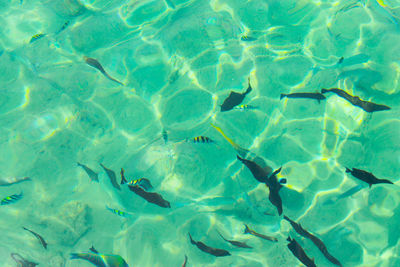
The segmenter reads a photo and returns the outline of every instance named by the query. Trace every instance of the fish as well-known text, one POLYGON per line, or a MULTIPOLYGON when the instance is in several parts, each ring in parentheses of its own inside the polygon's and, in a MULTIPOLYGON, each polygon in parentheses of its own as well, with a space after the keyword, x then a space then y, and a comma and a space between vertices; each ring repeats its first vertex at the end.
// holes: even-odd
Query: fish
POLYGON ((147 191, 153 189, 153 185, 152 187, 150 180, 146 178, 138 178, 140 179, 133 180, 128 183, 130 185, 138 185, 140 186, 147 191))
POLYGON ((306 254, 304 250, 296 240, 289 237, 287 239, 290 243, 287 245, 290 250, 295 257, 299 259, 302 263, 308 267, 316 267, 316 266, 313 259, 310 259, 306 254))
POLYGON ((394 183, 386 179, 380 179, 376 177, 371 173, 364 170, 359 169, 355 168, 350 169, 346 167, 346 173, 350 173, 356 178, 367 183, 368 183, 369 187, 370 187, 374 184, 386 183, 387 184, 392 184, 394 183))
POLYGON ((8 205, 14 203, 18 201, 23 197, 23 193, 22 192, 19 194, 14 194, 10 196, 8 196, 2 199, 0 203, 0 205, 8 205))
POLYGON ((229 252, 229 251, 223 249, 215 248, 208 246, 202 242, 198 241, 194 241, 190 233, 188 233, 190 240, 191 244, 192 244, 196 246, 202 251, 206 253, 210 254, 217 257, 228 256, 232 255, 229 252))
POLYGON ((164 208, 169 208, 171 207, 169 202, 163 198, 160 194, 152 192, 148 192, 146 191, 142 188, 137 185, 129 185, 124 175, 124 171, 122 167, 121 169, 121 184, 128 184, 128 187, 131 191, 145 199, 145 200, 149 202, 157 205, 164 208))
POLYGON ((248 93, 249 94, 252 90, 252 88, 250 82, 250 78, 248 78, 248 86, 247 90, 243 93, 236 93, 238 92, 231 91, 228 97, 226 98, 221 106, 221 112, 232 110, 234 107, 242 103, 242 102, 248 93))
POLYGON ((270 173, 269 173, 263 168, 259 165, 253 161, 245 159, 237 155, 237 159, 243 163, 251 172, 255 179, 261 183, 267 183, 270 173))
POLYGON ((360 190, 364 188, 364 185, 362 184, 358 185, 357 185, 351 188, 338 196, 332 198, 325 201, 324 201, 323 205, 333 204, 341 199, 349 197, 360 191, 360 190))
POLYGON ((257 40, 257 38, 246 35, 242 35, 244 36, 241 36, 241 40, 243 41, 247 41, 248 42, 257 40))
POLYGON ((106 205, 106 209, 119 216, 126 218, 131 216, 131 214, 125 212, 120 210, 111 208, 107 206, 106 205))
POLYGON ((247 245, 246 243, 238 241, 232 240, 230 240, 226 239, 217 229, 218 234, 222 237, 221 238, 227 242, 228 242, 234 246, 240 247, 243 248, 252 248, 252 247, 247 245))
POLYGON ((195 143, 215 143, 215 141, 210 138, 206 136, 199 136, 195 137, 189 140, 192 142, 195 143))
POLYGON ((164 128, 162 132, 162 137, 163 139, 165 144, 169 143, 168 142, 168 134, 166 130, 164 128))
POLYGON ((323 93, 332 92, 345 99, 353 105, 361 108, 367 112, 371 113, 373 112, 386 110, 390 110, 391 108, 385 105, 378 104, 371 102, 362 100, 357 96, 352 96, 343 90, 338 88, 334 88, 328 89, 323 88, 322 90, 321 88, 321 93, 323 93))
POLYGON ((251 229, 245 224, 244 223, 245 228, 244 233, 246 234, 250 234, 255 236, 269 241, 276 242, 278 241, 277 238, 269 236, 268 236, 258 233, 251 229))
POLYGON ((291 98, 305 98, 318 100, 319 103, 322 99, 323 100, 327 98, 321 93, 313 93, 303 92, 305 93, 300 93, 282 94, 280 95, 280 99, 283 99, 284 97, 291 98))
POLYGON ((94 247, 92 244, 91 248, 88 249, 94 253, 98 254, 98 252, 94 247))
POLYGON ((123 83, 113 78, 106 72, 102 66, 96 59, 84 56, 84 59, 85 61, 88 65, 93 67, 97 69, 106 77, 110 80, 115 82, 121 85, 125 85, 123 83))
POLYGON ((237 144, 223 132, 221 128, 216 126, 215 125, 211 123, 211 126, 217 130, 232 146, 237 152, 241 157, 245 157, 250 151, 246 149, 241 147, 237 144))
POLYGON ((187 262, 188 258, 186 254, 185 257, 184 261, 182 265, 182 267, 186 267, 187 262))
POLYGON ((256 106, 254 106, 246 104, 241 104, 243 105, 239 105, 233 108, 235 109, 243 111, 246 110, 251 110, 258 109, 258 107, 256 106))
POLYGON ((8 186, 20 183, 27 181, 31 181, 33 180, 29 177, 18 178, 14 177, 8 177, 6 178, 0 178, 0 186, 8 186))
POLYGON ((106 168, 103 164, 100 163, 100 165, 105 171, 110 180, 112 185, 114 185, 112 186, 118 190, 121 190, 120 186, 117 181, 116 178, 115 172, 110 169, 106 168))
POLYGON ((17 253, 11 253, 10 255, 18 265, 18 267, 34 267, 40 264, 33 262, 31 262, 27 260, 17 253))
POLYGON ((46 34, 40 33, 39 34, 33 35, 31 38, 29 43, 31 44, 32 43, 44 37, 45 35, 46 37, 46 34))
POLYGON ((368 61, 370 58, 368 55, 364 54, 361 53, 347 58, 341 57, 338 62, 337 61, 336 67, 341 67, 341 68, 349 66, 357 65, 358 64, 362 64, 368 61))
POLYGON ((285 215, 284 214, 284 219, 288 221, 297 233, 302 236, 311 240, 318 248, 327 259, 334 264, 339 266, 343 266, 342 265, 339 260, 338 260, 328 252, 328 251, 325 244, 317 237, 310 233, 301 226, 301 224, 295 222, 289 218, 285 215))
POLYGON ((25 230, 29 232, 35 236, 39 241, 42 246, 46 249, 47 249, 47 244, 43 237, 40 235, 31 230, 24 227, 21 227, 25 230))
POLYGON ((98 174, 88 167, 83 164, 79 163, 78 161, 77 164, 77 165, 83 168, 84 170, 87 174, 91 180, 92 181, 99 182, 98 175, 98 174))
POLYGON ((67 20, 62 26, 56 33, 57 34, 61 32, 67 28, 70 23, 71 22, 67 20))
POLYGON ((125 260, 120 256, 118 255, 110 255, 91 252, 86 252, 88 253, 71 253, 70 255, 70 259, 80 259, 88 261, 94 265, 98 267, 129 267, 125 260))

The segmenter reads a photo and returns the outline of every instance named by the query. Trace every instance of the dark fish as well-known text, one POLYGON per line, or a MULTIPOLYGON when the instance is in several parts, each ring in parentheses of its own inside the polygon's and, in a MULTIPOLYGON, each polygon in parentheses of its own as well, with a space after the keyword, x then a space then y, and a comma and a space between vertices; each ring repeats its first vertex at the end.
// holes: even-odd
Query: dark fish
MULTIPOLYGON (((149 202, 157 205, 164 208, 169 208, 171 207, 169 202, 168 201, 163 199, 163 198, 160 194, 152 192, 147 192, 142 188, 137 185, 132 185, 128 184, 128 188, 133 192, 145 199, 145 200, 149 202)), ((121 184, 127 184, 127 181, 124 175, 124 171, 121 167, 121 184)))
POLYGON ((34 267, 40 264, 32 262, 31 262, 25 259, 20 255, 17 253, 11 253, 11 256, 18 265, 18 267, 34 267))
POLYGON ((210 247, 203 243, 199 241, 194 241, 191 236, 189 232, 188 234, 190 239, 191 244, 195 245, 202 251, 217 257, 226 256, 232 255, 229 252, 229 251, 222 249, 210 247))
POLYGON ((242 102, 246 96, 246 95, 252 91, 252 88, 250 84, 250 77, 248 80, 248 86, 247 90, 243 93, 239 93, 232 91, 230 93, 228 97, 226 98, 221 106, 221 112, 231 110, 236 106, 242 103, 242 102))
POLYGON ((83 168, 84 170, 87 174, 91 180, 92 181, 99 182, 98 175, 98 174, 88 167, 83 164, 79 163, 78 161, 77 164, 77 165, 83 168))
POLYGON ((98 254, 98 251, 94 248, 93 244, 89 250, 93 252, 94 253, 98 254))
POLYGON ((94 265, 98 267, 129 267, 125 260, 120 256, 118 255, 108 255, 96 253, 89 252, 87 253, 71 253, 70 255, 71 259, 80 259, 85 260, 90 262, 94 265))
POLYGON ((116 178, 115 172, 110 169, 106 168, 105 166, 100 163, 100 166, 104 169, 107 174, 107 175, 109 178, 114 188, 119 189, 117 190, 121 190, 120 186, 117 181, 116 178))
POLYGON ((338 60, 337 65, 338 65, 342 63, 343 63, 344 57, 343 56, 338 60))
POLYGON ((106 72, 102 66, 96 59, 92 58, 91 58, 84 56, 84 59, 87 64, 99 70, 104 76, 113 81, 121 85, 125 85, 124 84, 117 80, 113 78, 106 72))
POLYGON ((310 259, 306 254, 303 248, 299 245, 295 239, 291 239, 289 236, 287 240, 291 243, 288 244, 288 247, 294 256, 298 258, 302 263, 308 267, 316 267, 314 260, 310 259))
POLYGON ((268 181, 269 174, 266 170, 256 163, 250 160, 245 159, 237 155, 237 159, 241 161, 251 172, 256 180, 262 183, 267 183, 268 181))
MULTIPOLYGON (((277 179, 276 175, 281 171, 281 168, 277 169, 279 170, 274 171, 268 179, 266 184, 269 189, 269 199, 272 204, 277 208, 279 216, 280 215, 281 215, 283 210, 282 206, 282 202, 281 198, 279 194, 279 191, 282 187, 281 182, 277 179)), ((283 180, 287 180, 285 179, 280 179, 283 180)))
POLYGON ((374 184, 378 184, 382 183, 393 184, 392 182, 386 179, 380 179, 376 177, 371 173, 363 170, 354 168, 350 169, 346 167, 346 172, 349 173, 350 173, 355 177, 369 184, 369 188, 370 187, 374 184))
POLYGON ((252 248, 252 247, 247 245, 246 243, 238 241, 230 240, 226 239, 217 229, 218 234, 222 237, 221 238, 227 242, 228 242, 234 246, 245 248, 252 248))
POLYGON ((282 94, 280 95, 280 99, 283 99, 284 97, 291 98, 305 98, 318 100, 319 103, 321 99, 322 100, 326 99, 326 97, 321 93, 310 93, 306 92, 304 93, 300 93, 282 94))
POLYGON ((211 138, 204 136, 198 136, 193 138, 190 140, 194 143, 214 143, 216 142, 211 139, 211 138))
POLYGON ((357 96, 352 96, 346 92, 341 89, 335 88, 327 89, 323 88, 322 90, 321 88, 321 93, 332 92, 345 99, 353 105, 361 108, 367 112, 373 113, 371 112, 386 110, 390 110, 391 108, 385 105, 377 104, 370 102, 362 100, 357 96))
POLYGON ((163 139, 165 144, 169 143, 168 142, 168 134, 166 130, 164 128, 162 132, 162 137, 163 139))
POLYGON ((57 30, 57 34, 61 32, 67 28, 70 23, 70 21, 66 21, 62 26, 58 32, 57 30))
POLYGON ((188 258, 186 254, 185 257, 184 261, 182 265, 182 267, 186 267, 187 262, 188 258))
POLYGON ((257 40, 257 38, 245 35, 244 34, 241 38, 242 41, 253 41, 257 40))
POLYGON ((9 186, 11 185, 20 183, 26 181, 31 181, 31 178, 27 177, 19 178, 13 177, 9 177, 11 178, 0 178, 0 186, 9 186))
POLYGON ((251 229, 245 224, 245 228, 244 233, 246 234, 250 234, 261 238, 269 241, 276 242, 278 241, 277 238, 260 234, 251 229))
POLYGON ((22 198, 23 197, 23 193, 22 192, 19 194, 14 194, 10 196, 8 196, 1 200, 0 205, 8 205, 16 202, 22 198))
POLYGON ((329 253, 324 243, 317 237, 310 233, 301 226, 301 224, 295 222, 286 216, 284 216, 284 219, 288 221, 292 226, 297 233, 302 236, 306 238, 309 238, 318 248, 326 258, 334 264, 339 266, 343 265, 334 257, 329 253))
POLYGON ((145 178, 140 178, 129 182, 128 184, 131 185, 138 185, 140 186, 147 191, 153 189, 153 187, 149 179, 145 178))
POLYGON ((31 230, 24 227, 21 227, 25 230, 29 232, 35 236, 39 241, 44 248, 47 249, 47 244, 43 237, 36 233, 31 230))
POLYGON ((31 37, 30 42, 28 43, 32 43, 44 37, 45 35, 46 37, 46 34, 40 33, 38 34, 37 34, 31 37))

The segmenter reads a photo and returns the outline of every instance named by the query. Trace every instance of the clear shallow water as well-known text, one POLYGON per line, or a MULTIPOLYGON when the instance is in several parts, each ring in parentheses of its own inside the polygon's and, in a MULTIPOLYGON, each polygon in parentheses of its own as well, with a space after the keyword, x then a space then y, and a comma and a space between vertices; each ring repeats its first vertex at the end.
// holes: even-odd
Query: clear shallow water
POLYGON ((189 266, 296 266, 300 264, 287 247, 288 234, 296 239, 318 266, 333 266, 310 241, 299 236, 268 201, 268 192, 236 158, 236 151, 209 123, 214 123, 239 145, 262 157, 272 169, 283 166, 281 176, 287 178, 288 186, 281 189, 283 213, 322 239, 330 252, 345 266, 398 266, 400 198, 398 185, 376 185, 364 188, 350 196, 340 195, 363 182, 345 173, 345 167, 365 169, 396 184, 400 173, 399 68, 399 1, 123 1, 5 1, 1 1, 0 76, 0 177, 31 177, 33 181, 0 188, 1 198, 24 191, 24 197, 13 205, 2 206, 0 258, 2 266, 15 266, 9 254, 15 252, 43 266, 93 266, 84 261, 69 260, 69 253, 87 251, 93 244, 100 253, 121 255, 131 266, 181 266, 186 253, 189 266), (157 191, 172 204, 169 210, 146 202, 125 187, 120 191, 114 189, 99 163, 115 171, 118 179, 121 167, 129 180, 147 176, 157 191), (363 99, 390 106, 391 110, 370 114, 331 93, 322 103, 305 99, 279 99, 281 93, 313 92, 336 86, 363 99), (232 90, 244 92, 249 76, 254 90, 242 102, 259 107, 255 110, 220 112, 219 106, 232 90), (218 258, 204 253, 189 243, 188 232, 196 239, 212 246, 229 250, 233 256, 218 258), (97 59, 110 76, 122 82, 124 87, 108 79, 84 62, 83 55, 97 59), (258 232, 279 238, 276 244, 243 233, 245 223, 258 232), (234 248, 220 238, 217 229, 227 238, 244 241, 253 246, 252 250, 234 248), (33 236, 21 229, 22 225, 40 233, 49 244, 45 251, 33 236), (92 182, 76 162, 82 162, 99 174, 100 183, 92 182), (194 144, 181 141, 200 135, 211 137, 217 144, 194 144), (119 217, 106 209, 106 205, 133 214, 128 218, 119 217), (39 32, 47 35, 30 43, 31 37, 39 32), (168 131, 167 145, 161 138, 163 128, 168 131), (254 41, 245 42, 240 39, 244 35, 255 37, 254 41))

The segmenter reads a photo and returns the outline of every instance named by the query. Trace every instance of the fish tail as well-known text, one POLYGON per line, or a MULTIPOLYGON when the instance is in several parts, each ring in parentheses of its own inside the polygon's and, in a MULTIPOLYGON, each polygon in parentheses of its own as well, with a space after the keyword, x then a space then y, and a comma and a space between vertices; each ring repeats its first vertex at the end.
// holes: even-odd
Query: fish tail
POLYGON ((285 215, 284 214, 283 218, 288 221, 290 222, 291 220, 285 215))
POLYGON ((251 233, 251 231, 249 227, 245 224, 244 223, 245 228, 244 233, 246 234, 251 233))
POLYGON ((221 233, 217 230, 216 230, 219 235, 220 235, 223 240, 227 241, 221 233))
POLYGON ((281 100, 288 95, 286 94, 280 94, 280 100, 281 100))
POLYGON ((351 173, 351 170, 349 168, 345 167, 346 169, 346 173, 350 173, 349 172, 351 173))
POLYGON ((246 95, 252 91, 252 88, 250 82, 250 76, 248 79, 248 87, 244 94, 245 95, 246 95))
POLYGON ((121 185, 128 183, 127 182, 127 181, 124 175, 124 170, 125 169, 121 168, 121 185))
POLYGON ((380 181, 383 183, 392 184, 394 183, 386 179, 380 179, 380 181))
POLYGON ((190 240, 191 244, 196 245, 196 243, 192 238, 190 233, 188 233, 190 240))

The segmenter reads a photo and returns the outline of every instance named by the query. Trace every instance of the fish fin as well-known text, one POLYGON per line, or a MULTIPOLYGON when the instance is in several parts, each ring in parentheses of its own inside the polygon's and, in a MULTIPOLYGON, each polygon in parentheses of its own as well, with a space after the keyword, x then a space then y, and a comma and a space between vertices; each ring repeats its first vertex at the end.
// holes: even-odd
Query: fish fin
POLYGON ((250 82, 250 76, 248 79, 248 87, 244 94, 245 95, 246 95, 252 91, 252 88, 250 82))
POLYGON ((346 169, 346 171, 344 172, 349 173, 350 172, 351 174, 351 170, 349 168, 345 167, 346 169))
POLYGON ((246 234, 251 232, 250 228, 245 224, 244 223, 245 228, 244 233, 246 234))
POLYGON ((98 254, 98 252, 94 247, 92 244, 91 248, 88 249, 94 253, 98 254))
POLYGON ((291 220, 285 215, 284 214, 283 218, 288 221, 290 222, 291 220))
POLYGON ((192 238, 191 234, 189 233, 188 233, 190 240, 191 244, 196 245, 196 243, 192 238))
POLYGON ((237 154, 237 158, 238 160, 243 162, 245 160, 243 158, 238 155, 237 154))
POLYGON ((79 253, 71 253, 70 255, 70 259, 80 259, 79 253))
POLYGON ((373 187, 372 186, 372 183, 369 183, 369 188, 373 187))
POLYGON ((125 169, 121 168, 121 185, 128 183, 127 182, 127 181, 124 175, 124 170, 125 169))
POLYGON ((288 95, 284 94, 280 94, 280 100, 281 100, 288 95))

